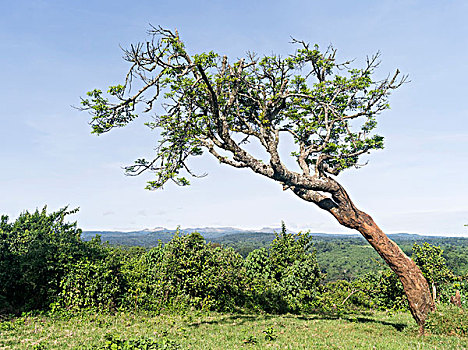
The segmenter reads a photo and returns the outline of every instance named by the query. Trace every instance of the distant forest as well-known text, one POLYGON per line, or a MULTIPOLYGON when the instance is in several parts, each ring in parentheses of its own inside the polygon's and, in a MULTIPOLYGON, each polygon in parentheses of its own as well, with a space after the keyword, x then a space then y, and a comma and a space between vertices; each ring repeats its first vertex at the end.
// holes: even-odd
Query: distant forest
MULTIPOLYGON (((385 270, 387 266, 372 247, 360 235, 330 234, 312 233, 313 241, 313 247, 316 252, 317 260, 322 273, 326 274, 324 282, 344 280, 350 281, 369 273, 385 270)), ((389 235, 408 256, 412 256, 412 248, 415 242, 419 244, 425 242, 441 247, 448 266, 456 275, 468 275, 468 238, 454 237, 445 237, 423 236, 403 233, 389 235)), ((82 233, 83 240, 89 240, 99 234, 103 242, 107 242, 111 245, 124 246, 138 246, 149 248, 156 246, 159 242, 166 243, 170 241, 176 232, 175 230, 122 232, 116 231, 86 231, 82 233)), ((275 232, 240 232, 235 230, 219 232, 207 231, 199 230, 206 240, 225 246, 231 247, 245 257, 254 249, 267 247, 275 238, 275 232)), ((181 230, 180 234, 186 234, 192 231, 181 230)))

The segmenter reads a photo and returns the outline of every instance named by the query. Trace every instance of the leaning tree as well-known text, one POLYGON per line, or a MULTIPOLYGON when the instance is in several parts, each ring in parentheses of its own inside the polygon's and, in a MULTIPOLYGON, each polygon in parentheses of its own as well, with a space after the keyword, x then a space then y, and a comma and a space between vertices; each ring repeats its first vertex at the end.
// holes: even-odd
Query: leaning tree
POLYGON ((386 236, 369 215, 356 207, 337 178, 342 171, 351 167, 360 167, 359 158, 370 151, 383 148, 383 137, 374 133, 378 114, 388 108, 388 95, 406 80, 398 71, 382 80, 375 80, 372 75, 379 64, 379 54, 369 57, 362 68, 352 68, 353 62, 338 63, 335 58, 336 50, 331 47, 324 51, 305 42, 292 39, 297 48, 288 58, 275 55, 259 57, 249 52, 245 58, 232 61, 213 52, 190 55, 176 32, 158 27, 151 27, 149 40, 124 49, 124 58, 131 66, 122 85, 110 86, 106 95, 98 89, 88 92, 80 107, 92 114, 91 125, 94 133, 101 134, 126 125, 143 113, 154 111, 159 113, 145 125, 158 131, 158 142, 153 159, 139 159, 125 168, 127 175, 137 175, 147 171, 154 172, 154 180, 148 182, 147 189, 159 189, 170 179, 179 185, 188 185, 187 174, 195 176, 188 166, 188 160, 207 151, 222 163, 238 168, 245 168, 278 182, 286 190, 330 213, 343 226, 359 231, 399 277, 406 293, 412 314, 422 331, 428 312, 434 308, 428 284, 417 265, 392 241, 386 236), (288 168, 280 157, 279 144, 286 134, 295 141, 295 151, 290 154, 297 162, 299 171, 288 168), (263 158, 254 156, 244 145, 254 139, 266 152, 263 158))

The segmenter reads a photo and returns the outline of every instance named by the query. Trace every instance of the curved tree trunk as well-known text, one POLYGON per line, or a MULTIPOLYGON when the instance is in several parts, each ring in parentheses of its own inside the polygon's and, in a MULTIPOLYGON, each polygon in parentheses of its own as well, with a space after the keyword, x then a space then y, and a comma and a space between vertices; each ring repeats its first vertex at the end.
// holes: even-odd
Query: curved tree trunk
POLYGON ((408 300, 410 310, 414 319, 420 327, 420 332, 423 333, 426 319, 429 312, 434 310, 434 303, 429 285, 416 263, 411 259, 400 249, 398 245, 388 238, 369 215, 364 212, 357 209, 342 186, 334 180, 328 178, 327 180, 337 189, 331 190, 332 198, 327 197, 319 193, 305 189, 296 187, 292 188, 293 192, 301 198, 314 203, 324 210, 329 212, 344 226, 359 231, 390 267, 397 275, 401 281, 408 300))
POLYGON ((357 209, 352 205, 352 210, 333 208, 329 210, 342 225, 358 230, 397 275, 401 281, 408 300, 410 310, 422 333, 428 313, 434 310, 434 304, 429 285, 416 263, 411 259, 400 249, 398 245, 388 238, 369 215, 357 209))

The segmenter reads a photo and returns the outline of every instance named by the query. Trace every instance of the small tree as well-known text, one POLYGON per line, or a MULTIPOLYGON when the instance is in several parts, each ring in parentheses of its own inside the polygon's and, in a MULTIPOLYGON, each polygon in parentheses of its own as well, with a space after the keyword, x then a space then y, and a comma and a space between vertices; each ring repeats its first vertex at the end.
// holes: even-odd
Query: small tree
POLYGON ((94 133, 101 134, 126 125, 143 112, 151 112, 158 98, 165 112, 146 123, 151 129, 160 129, 158 145, 153 160, 139 159, 125 169, 128 175, 138 175, 145 171, 155 172, 155 179, 148 182, 148 189, 161 188, 169 179, 180 185, 190 185, 184 173, 194 175, 188 166, 188 160, 207 151, 222 163, 238 168, 245 168, 278 182, 286 190, 330 213, 344 226, 358 230, 378 252, 402 281, 413 316, 422 329, 428 312, 434 307, 428 284, 417 265, 403 253, 399 247, 386 236, 369 215, 358 209, 336 177, 343 171, 352 167, 360 167, 359 159, 363 155, 383 147, 383 137, 374 133, 379 113, 389 108, 388 95, 405 81, 398 70, 383 80, 375 80, 372 75, 379 64, 379 54, 369 57, 362 68, 351 68, 351 62, 337 63, 335 49, 331 47, 324 51, 303 41, 293 40, 298 49, 286 58, 275 55, 260 57, 253 54, 233 62, 213 52, 189 55, 177 32, 151 27, 149 41, 137 44, 124 51, 124 58, 131 66, 123 85, 110 86, 108 92, 110 100, 98 89, 88 92, 88 97, 82 100, 82 108, 92 114, 91 125, 94 133), (294 139, 296 149, 292 155, 300 168, 299 172, 289 169, 279 155, 279 145, 285 134, 294 139), (243 144, 253 139, 267 153, 263 160, 247 151, 243 144), (145 106, 142 111, 136 106, 145 106))
POLYGON ((78 209, 69 210, 65 207, 56 212, 48 213, 45 207, 32 213, 25 211, 13 222, 9 222, 8 216, 2 216, 0 222, 0 311, 17 312, 48 307, 56 298, 60 289, 60 282, 66 272, 68 265, 84 256, 93 254, 93 247, 80 240, 81 230, 77 228, 76 223, 66 223, 65 217, 78 211, 78 209))
POLYGON ((447 282, 453 279, 453 274, 446 264, 446 260, 443 256, 443 251, 439 246, 435 246, 425 242, 421 245, 414 243, 412 250, 413 250, 413 254, 412 258, 421 269, 423 274, 432 287, 434 302, 437 297, 437 289, 442 283, 447 282))

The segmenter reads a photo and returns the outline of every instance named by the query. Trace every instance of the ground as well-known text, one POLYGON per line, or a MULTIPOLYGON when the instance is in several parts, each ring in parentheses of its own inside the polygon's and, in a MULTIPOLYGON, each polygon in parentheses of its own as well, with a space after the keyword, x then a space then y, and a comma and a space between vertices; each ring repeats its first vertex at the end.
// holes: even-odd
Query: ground
POLYGON ((416 326, 409 313, 382 313, 350 314, 341 316, 307 315, 266 315, 205 313, 193 311, 186 314, 160 314, 121 312, 112 314, 85 312, 72 316, 68 315, 47 315, 25 316, 2 321, 0 325, 0 349, 89 349, 102 347, 110 335, 122 339, 136 339, 151 338, 161 345, 153 348, 168 349, 468 349, 468 338, 430 335, 418 336, 416 326))

